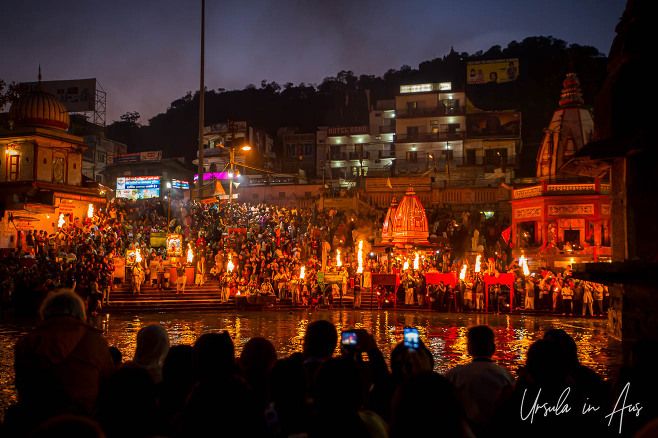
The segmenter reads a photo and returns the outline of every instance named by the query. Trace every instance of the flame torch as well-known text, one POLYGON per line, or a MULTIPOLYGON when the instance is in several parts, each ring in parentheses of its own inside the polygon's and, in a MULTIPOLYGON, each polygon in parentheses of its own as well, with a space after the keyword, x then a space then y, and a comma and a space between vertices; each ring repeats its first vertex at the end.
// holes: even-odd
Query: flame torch
POLYGON ((137 263, 141 263, 142 261, 142 257, 139 249, 137 249, 135 255, 135 262, 137 263))
POLYGON ((464 281, 465 279, 466 272, 467 268, 466 264, 463 264, 459 277, 461 281, 464 281))
POLYGON ((524 259, 526 258, 522 255, 519 260, 519 264, 520 264, 523 270, 523 274, 526 276, 528 276, 530 274, 526 259, 524 259))
POLYGON ((64 214, 60 214, 58 222, 58 226, 59 228, 63 227, 65 223, 64 214))
POLYGON ((93 204, 90 203, 88 207, 87 217, 90 219, 93 218, 94 210, 93 204))
POLYGON ((300 275, 299 277, 300 279, 304 279, 305 277, 305 268, 303 265, 300 270, 300 275))
POLYGON ((193 252, 191 246, 192 245, 188 243, 187 260, 188 263, 192 265, 194 257, 193 252))
POLYGON ((358 254, 358 266, 357 273, 362 273, 363 271, 363 253, 362 249, 363 245, 363 241, 359 241, 358 254))
POLYGON ((481 270, 481 255, 478 255, 476 259, 476 262, 474 272, 479 273, 481 270))
POLYGON ((414 270, 418 270, 419 268, 419 255, 416 251, 414 260, 413 265, 414 270))
POLYGON ((234 268, 234 265, 232 261, 232 257, 230 254, 229 259, 227 266, 227 272, 232 272, 234 268))
POLYGON ((340 257, 340 251, 341 250, 337 249, 336 262, 336 266, 338 267, 342 266, 342 263, 340 257))

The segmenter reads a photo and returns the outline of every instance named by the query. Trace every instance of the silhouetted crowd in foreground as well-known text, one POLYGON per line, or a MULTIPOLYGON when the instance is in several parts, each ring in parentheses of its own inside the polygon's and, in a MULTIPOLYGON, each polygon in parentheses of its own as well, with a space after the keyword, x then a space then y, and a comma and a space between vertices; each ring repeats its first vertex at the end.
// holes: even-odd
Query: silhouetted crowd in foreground
POLYGON ((656 436, 658 413, 656 363, 658 349, 655 342, 641 340, 634 345, 629 365, 623 368, 613 383, 604 381, 592 370, 579 364, 575 342, 564 330, 552 329, 528 348, 524 364, 512 373, 491 360, 495 353, 494 332, 487 326, 470 327, 466 341, 472 362, 452 368, 444 376, 433 371, 435 358, 421 340, 416 347, 403 342, 394 347, 388 364, 372 336, 364 330, 355 330, 350 342, 340 342, 340 355, 334 355, 340 339, 334 325, 321 319, 307 325, 302 351, 281 359, 268 339, 258 337, 248 340, 237 358, 232 338, 227 332, 202 334, 193 345, 171 345, 166 330, 159 325, 145 326, 138 332, 133 360, 124 363, 117 348, 110 347, 100 331, 86 324, 84 302, 69 290, 52 291, 41 306, 42 323, 15 344, 15 382, 19 402, 7 409, 0 433, 7 437, 196 437, 200 436, 325 437, 404 437, 427 436, 457 437, 600 436, 656 436))

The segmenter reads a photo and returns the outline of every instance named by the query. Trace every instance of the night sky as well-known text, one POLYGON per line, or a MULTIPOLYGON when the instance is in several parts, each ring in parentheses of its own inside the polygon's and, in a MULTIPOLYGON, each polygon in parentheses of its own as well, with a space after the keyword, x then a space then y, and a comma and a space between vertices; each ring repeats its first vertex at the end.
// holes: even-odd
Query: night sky
MULTIPOLYGON (((594 46, 607 55, 626 2, 622 0, 432 0, 378 1, 256 0, 228 1, 206 0, 206 88, 241 89, 250 82, 258 86, 261 81, 321 83, 325 76, 333 76, 341 70, 351 70, 358 74, 383 75, 386 70, 407 64, 416 68, 420 62, 447 54, 452 46, 456 51, 472 53, 532 36, 553 36, 569 43, 594 46)), ((200 22, 200 0, 109 0, 49 1, 9 0, 3 3, 0 31, 0 78, 6 81, 34 81, 41 63, 44 81, 95 77, 107 93, 107 124, 129 111, 138 111, 142 116, 141 122, 165 110, 170 102, 199 87, 200 22)))

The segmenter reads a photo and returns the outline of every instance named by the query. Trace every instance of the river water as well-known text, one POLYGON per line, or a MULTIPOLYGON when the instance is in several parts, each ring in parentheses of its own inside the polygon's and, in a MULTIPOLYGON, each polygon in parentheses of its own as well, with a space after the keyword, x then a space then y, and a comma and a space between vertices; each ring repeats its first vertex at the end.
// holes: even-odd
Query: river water
MULTIPOLYGON (((133 356, 137 331, 146 325, 158 323, 167 329, 172 344, 192 344, 203 333, 225 330, 231 334, 238 354, 246 341, 255 336, 264 336, 273 343, 280 358, 301 349, 303 336, 308 323, 323 318, 335 324, 339 332, 343 329, 362 328, 371 332, 387 359, 393 347, 401 341, 403 327, 417 327, 424 342, 433 353, 436 371, 443 373, 452 367, 469 361, 466 344, 466 333, 469 326, 487 324, 495 331, 497 351, 494 357, 498 363, 513 372, 524 363, 526 350, 533 341, 541 338, 545 329, 562 328, 576 340, 580 362, 590 367, 607 379, 613 378, 621 363, 621 343, 607 337, 606 319, 570 318, 551 316, 475 314, 453 314, 407 311, 301 310, 303 311, 199 312, 114 314, 103 314, 94 323, 102 329, 110 345, 119 348, 127 361, 133 356)), ((0 322, 0 412, 16 399, 13 383, 13 345, 18 338, 29 330, 34 321, 16 321, 10 323, 0 322)))

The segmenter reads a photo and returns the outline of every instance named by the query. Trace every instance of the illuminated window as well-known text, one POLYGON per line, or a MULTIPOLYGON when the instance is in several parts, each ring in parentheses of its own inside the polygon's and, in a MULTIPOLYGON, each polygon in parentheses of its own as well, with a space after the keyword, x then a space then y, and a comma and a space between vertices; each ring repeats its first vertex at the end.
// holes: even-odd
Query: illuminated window
POLYGON ((106 161, 106 155, 103 153, 98 153, 97 156, 97 162, 101 163, 105 163, 106 161))
POLYGON ((406 154, 406 158, 407 162, 411 162, 416 163, 417 161, 417 151, 407 151, 406 154))
POLYGON ((20 155, 9 155, 7 161, 8 171, 7 176, 8 174, 8 181, 17 181, 19 178, 19 169, 20 155))

